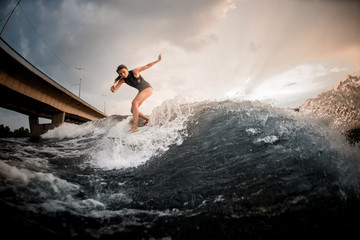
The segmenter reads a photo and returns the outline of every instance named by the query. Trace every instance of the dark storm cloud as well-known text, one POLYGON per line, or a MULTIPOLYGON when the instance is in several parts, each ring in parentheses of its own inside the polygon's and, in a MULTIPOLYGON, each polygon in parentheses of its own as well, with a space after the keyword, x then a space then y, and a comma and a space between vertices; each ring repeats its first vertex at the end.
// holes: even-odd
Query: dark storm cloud
MULTIPOLYGON (((73 66, 78 65, 86 60, 86 64, 92 68, 104 68, 108 66, 101 66, 105 61, 118 61, 132 55, 136 55, 143 48, 164 42, 189 51, 196 51, 216 41, 217 36, 212 33, 212 29, 224 15, 232 2, 225 0, 196 0, 172 1, 164 0, 144 1, 132 0, 110 1, 88 1, 84 0, 74 1, 29 1, 23 0, 20 5, 5 32, 5 37, 22 54, 36 65, 55 76, 64 71, 63 67, 68 73, 65 79, 74 78, 67 81, 70 86, 76 79, 76 71, 74 76, 73 66)), ((6 11, 15 5, 16 1, 11 1, 7 4, 6 11)))
MULTIPOLYGON (((140 35, 143 39, 142 43, 157 41, 167 41, 177 46, 190 50, 195 50, 205 46, 217 38, 211 33, 210 28, 222 17, 224 12, 229 4, 227 0, 199 0, 169 1, 165 0, 145 1, 84 1, 22 1, 21 5, 35 27, 48 42, 56 47, 61 47, 63 45, 72 52, 71 47, 78 47, 79 42, 100 41, 99 44, 108 42, 105 39, 121 37, 127 39, 133 39, 140 35)), ((8 6, 13 5, 9 3, 8 6)))

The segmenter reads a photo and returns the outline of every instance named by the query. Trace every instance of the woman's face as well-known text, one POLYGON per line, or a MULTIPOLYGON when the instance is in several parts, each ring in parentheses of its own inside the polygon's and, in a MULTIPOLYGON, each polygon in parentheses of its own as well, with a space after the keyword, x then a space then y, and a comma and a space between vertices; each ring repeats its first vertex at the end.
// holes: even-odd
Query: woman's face
POLYGON ((128 70, 125 68, 123 68, 119 70, 118 73, 122 78, 126 78, 128 75, 128 70))

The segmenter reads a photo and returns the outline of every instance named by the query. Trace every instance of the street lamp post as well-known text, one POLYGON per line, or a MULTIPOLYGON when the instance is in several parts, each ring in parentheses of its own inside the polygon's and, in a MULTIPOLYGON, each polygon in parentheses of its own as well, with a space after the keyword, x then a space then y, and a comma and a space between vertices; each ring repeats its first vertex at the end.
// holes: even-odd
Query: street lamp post
POLYGON ((107 95, 108 94, 102 94, 102 95, 104 98, 104 112, 106 115, 106 103, 105 99, 107 95))
POLYGON ((80 96, 81 92, 81 86, 82 76, 82 70, 84 70, 84 67, 81 67, 81 64, 80 67, 78 67, 74 68, 80 71, 81 71, 80 73, 80 77, 79 90, 79 99, 81 95, 80 96))

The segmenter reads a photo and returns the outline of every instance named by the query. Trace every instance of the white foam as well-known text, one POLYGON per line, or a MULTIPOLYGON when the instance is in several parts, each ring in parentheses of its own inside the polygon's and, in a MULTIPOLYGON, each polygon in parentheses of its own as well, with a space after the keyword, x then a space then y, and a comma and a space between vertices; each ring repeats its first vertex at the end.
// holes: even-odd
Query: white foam
POLYGON ((47 194, 50 196, 58 195, 60 196, 64 194, 64 193, 68 193, 78 189, 79 187, 76 185, 68 182, 55 176, 51 173, 47 173, 32 171, 28 169, 19 168, 10 165, 4 162, 0 162, 0 175, 6 179, 6 186, 5 184, 0 187, 4 188, 9 187, 13 188, 26 186, 34 181, 46 183, 44 184, 36 184, 37 189, 31 189, 34 191, 43 194, 41 195, 47 194))
POLYGON ((360 96, 360 77, 355 77, 349 75, 347 79, 339 83, 336 89, 327 90, 321 93, 315 98, 311 99, 307 99, 300 107, 301 111, 306 113, 313 114, 317 117, 328 121, 336 128, 344 132, 356 128, 360 127, 360 122, 359 118, 360 106, 359 102, 360 96))
POLYGON ((28 170, 22 169, 22 170, 15 167, 9 165, 4 162, 1 161, 0 164, 0 175, 10 181, 17 181, 23 184, 27 184, 29 182, 29 178, 31 177, 28 170))
POLYGON ((98 201, 93 199, 77 200, 73 199, 71 196, 65 196, 67 197, 61 200, 57 199, 49 199, 45 202, 40 204, 33 204, 30 209, 35 212, 38 212, 39 210, 48 212, 69 211, 73 213, 74 214, 85 214, 89 212, 91 209, 91 211, 98 210, 105 210, 106 208, 104 204, 98 201))
POLYGON ((106 128, 100 126, 106 126, 106 122, 110 121, 109 120, 108 118, 106 119, 102 119, 95 121, 90 121, 80 125, 72 124, 65 123, 54 129, 50 130, 41 136, 42 138, 47 139, 55 138, 59 139, 70 138, 75 138, 84 137, 89 135, 93 136, 97 136, 102 134, 106 132, 106 128))
POLYGON ((107 133, 99 141, 96 148, 91 151, 91 164, 104 169, 114 169, 136 167, 144 163, 153 157, 163 153, 168 150, 169 146, 173 144, 180 145, 183 141, 184 136, 186 136, 186 123, 192 113, 191 104, 186 104, 185 100, 181 98, 176 98, 165 102, 160 106, 154 109, 150 117, 150 125, 147 131, 139 134, 132 134, 128 133, 131 117, 119 122, 111 123, 107 133))
POLYGON ((271 136, 266 136, 263 138, 259 138, 255 141, 258 143, 260 142, 269 143, 271 144, 279 140, 279 138, 278 137, 274 135, 269 135, 271 136))
POLYGON ((249 128, 245 130, 249 135, 255 135, 261 133, 261 129, 257 128, 249 128))

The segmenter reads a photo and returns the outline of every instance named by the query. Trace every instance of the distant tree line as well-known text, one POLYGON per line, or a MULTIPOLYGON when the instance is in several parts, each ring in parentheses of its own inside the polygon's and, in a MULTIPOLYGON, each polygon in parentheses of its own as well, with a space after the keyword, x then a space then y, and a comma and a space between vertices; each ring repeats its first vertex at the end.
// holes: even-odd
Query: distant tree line
POLYGON ((13 138, 26 137, 30 137, 30 133, 29 129, 23 127, 19 127, 21 128, 15 130, 12 132, 8 126, 4 126, 2 123, 0 126, 0 138, 12 137, 13 138))

